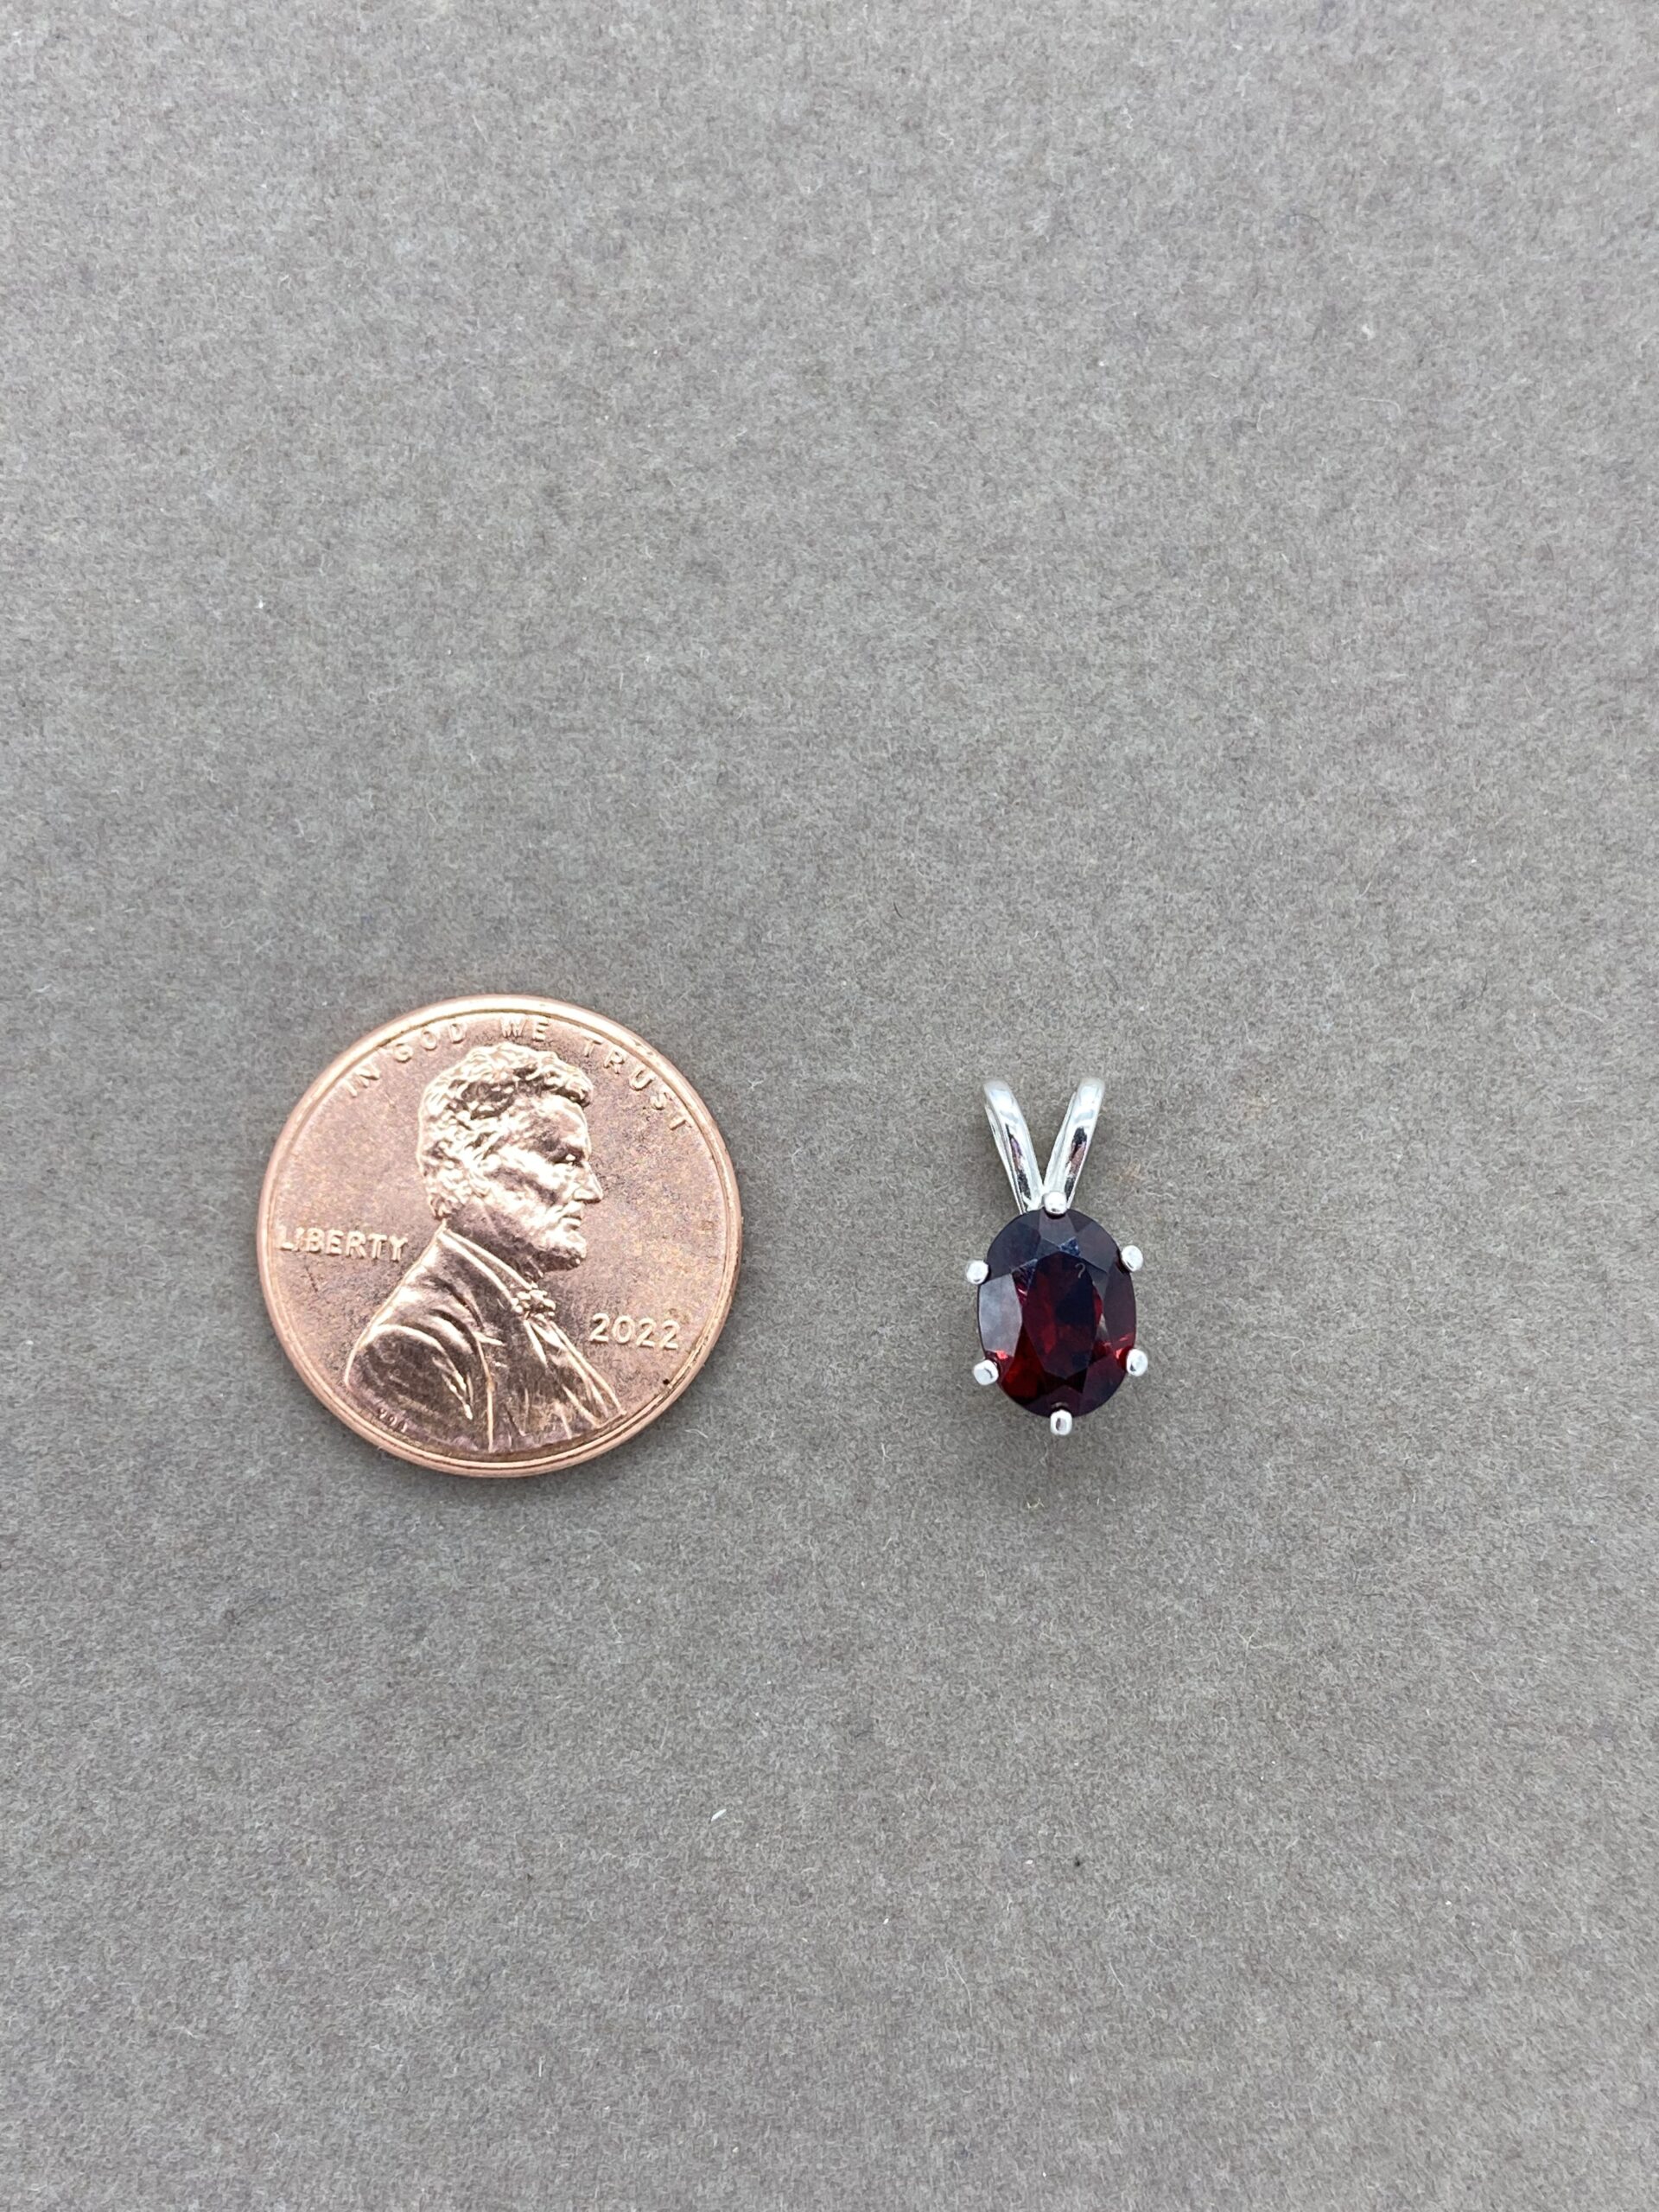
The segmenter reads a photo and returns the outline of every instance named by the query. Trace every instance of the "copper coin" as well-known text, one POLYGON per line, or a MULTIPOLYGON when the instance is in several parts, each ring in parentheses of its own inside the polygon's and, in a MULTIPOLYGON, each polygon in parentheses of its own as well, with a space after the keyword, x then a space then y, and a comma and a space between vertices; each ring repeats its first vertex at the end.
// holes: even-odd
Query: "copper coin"
POLYGON ((277 1141, 263 1185, 257 1235, 260 1279, 276 1334, 306 1383, 342 1421, 385 1450, 425 1466, 471 1476, 519 1476, 573 1465, 608 1451, 647 1425, 688 1386, 710 1353, 730 1308, 739 1261, 741 1217, 732 1162, 712 1117, 695 1090, 660 1053, 613 1020, 539 997, 463 999, 421 1009, 361 1039, 316 1078, 277 1141))

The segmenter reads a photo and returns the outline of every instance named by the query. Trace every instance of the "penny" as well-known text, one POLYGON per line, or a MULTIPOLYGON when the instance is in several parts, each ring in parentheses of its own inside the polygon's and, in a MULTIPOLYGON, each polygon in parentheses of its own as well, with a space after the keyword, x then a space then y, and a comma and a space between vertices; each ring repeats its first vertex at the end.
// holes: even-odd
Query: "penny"
POLYGON ((537 997, 469 998, 424 1007, 363 1038, 327 1068, 301 1099, 277 1141, 263 1185, 257 1231, 260 1279, 276 1332, 305 1382, 340 1420, 384 1449, 423 1466, 472 1476, 520 1476, 574 1465, 610 1450, 649 1424, 687 1388, 711 1352, 732 1303, 742 1233, 733 1164, 712 1116, 689 1082, 653 1047, 602 1015, 537 997))

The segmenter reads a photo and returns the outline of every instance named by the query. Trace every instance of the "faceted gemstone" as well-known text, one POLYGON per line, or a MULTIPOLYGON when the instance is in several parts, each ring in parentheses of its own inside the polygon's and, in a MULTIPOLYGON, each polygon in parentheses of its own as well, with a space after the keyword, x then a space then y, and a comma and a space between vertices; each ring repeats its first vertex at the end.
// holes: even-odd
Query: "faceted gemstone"
POLYGON ((985 1354, 995 1363, 1003 1391, 1032 1413, 1045 1417, 1062 1408, 1076 1419, 1096 1409, 1119 1388, 1136 1333, 1133 1280, 1112 1237, 1094 1220, 1073 1211, 1057 1217, 1036 1210, 1014 1218, 999 1233, 986 1255, 989 1274, 979 1289, 979 1329, 985 1354))

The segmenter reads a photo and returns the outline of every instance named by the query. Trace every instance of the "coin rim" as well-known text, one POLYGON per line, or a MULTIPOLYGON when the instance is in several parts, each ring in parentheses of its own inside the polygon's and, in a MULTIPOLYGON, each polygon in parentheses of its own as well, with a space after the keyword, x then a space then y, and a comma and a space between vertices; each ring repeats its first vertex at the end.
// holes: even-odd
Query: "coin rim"
POLYGON ((256 1224, 257 1261, 266 1312, 283 1351, 308 1388, 340 1421, 381 1451, 424 1468, 480 1479, 510 1479, 576 1465, 609 1452, 654 1421, 687 1389, 705 1363, 725 1325, 734 1300, 742 1243, 741 1207, 733 1161, 715 1119, 696 1090, 658 1049, 623 1025, 588 1009, 528 994, 495 993, 442 1001, 415 1009, 365 1034, 337 1056, 308 1086, 287 1118, 273 1149, 262 1181, 256 1224), (593 1031, 658 1070, 688 1112, 709 1148, 725 1201, 729 1230, 722 1280, 705 1327, 670 1385, 621 1423, 548 1451, 486 1463, 450 1455, 387 1433, 353 1406, 283 1324, 280 1291, 271 1268, 269 1236, 276 1182, 312 1115, 355 1062, 411 1029, 438 1020, 521 1009, 593 1031))

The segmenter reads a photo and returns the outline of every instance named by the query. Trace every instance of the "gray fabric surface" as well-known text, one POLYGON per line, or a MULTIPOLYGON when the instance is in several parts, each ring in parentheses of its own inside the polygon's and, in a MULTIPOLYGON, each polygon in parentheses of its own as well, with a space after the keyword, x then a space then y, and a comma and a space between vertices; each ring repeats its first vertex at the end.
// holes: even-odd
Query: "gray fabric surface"
POLYGON ((1653 1767, 1649 829, 1656 22, 1642 0, 1025 6, 84 5, 19 8, 5 26, 3 301, 6 919, 7 1865, 3 2202, 85 2212, 582 2208, 1632 2208, 1653 2202, 1653 1767), (424 1000, 507 985, 602 1008, 681 1063, 723 1122, 747 1205, 748 1261, 728 1335, 695 1389, 634 1446, 565 1479, 474 1487, 378 1457, 311 1402, 266 1329, 250 1243, 259 1173, 293 1099, 355 1034, 424 1000), (976 1344, 960 1271, 1008 1211, 976 1090, 1007 1072, 1046 1141, 1072 1079, 1097 1065, 1109 1082, 1090 1205, 1141 1245, 1148 1376, 1063 1446, 968 1378, 976 1344))

